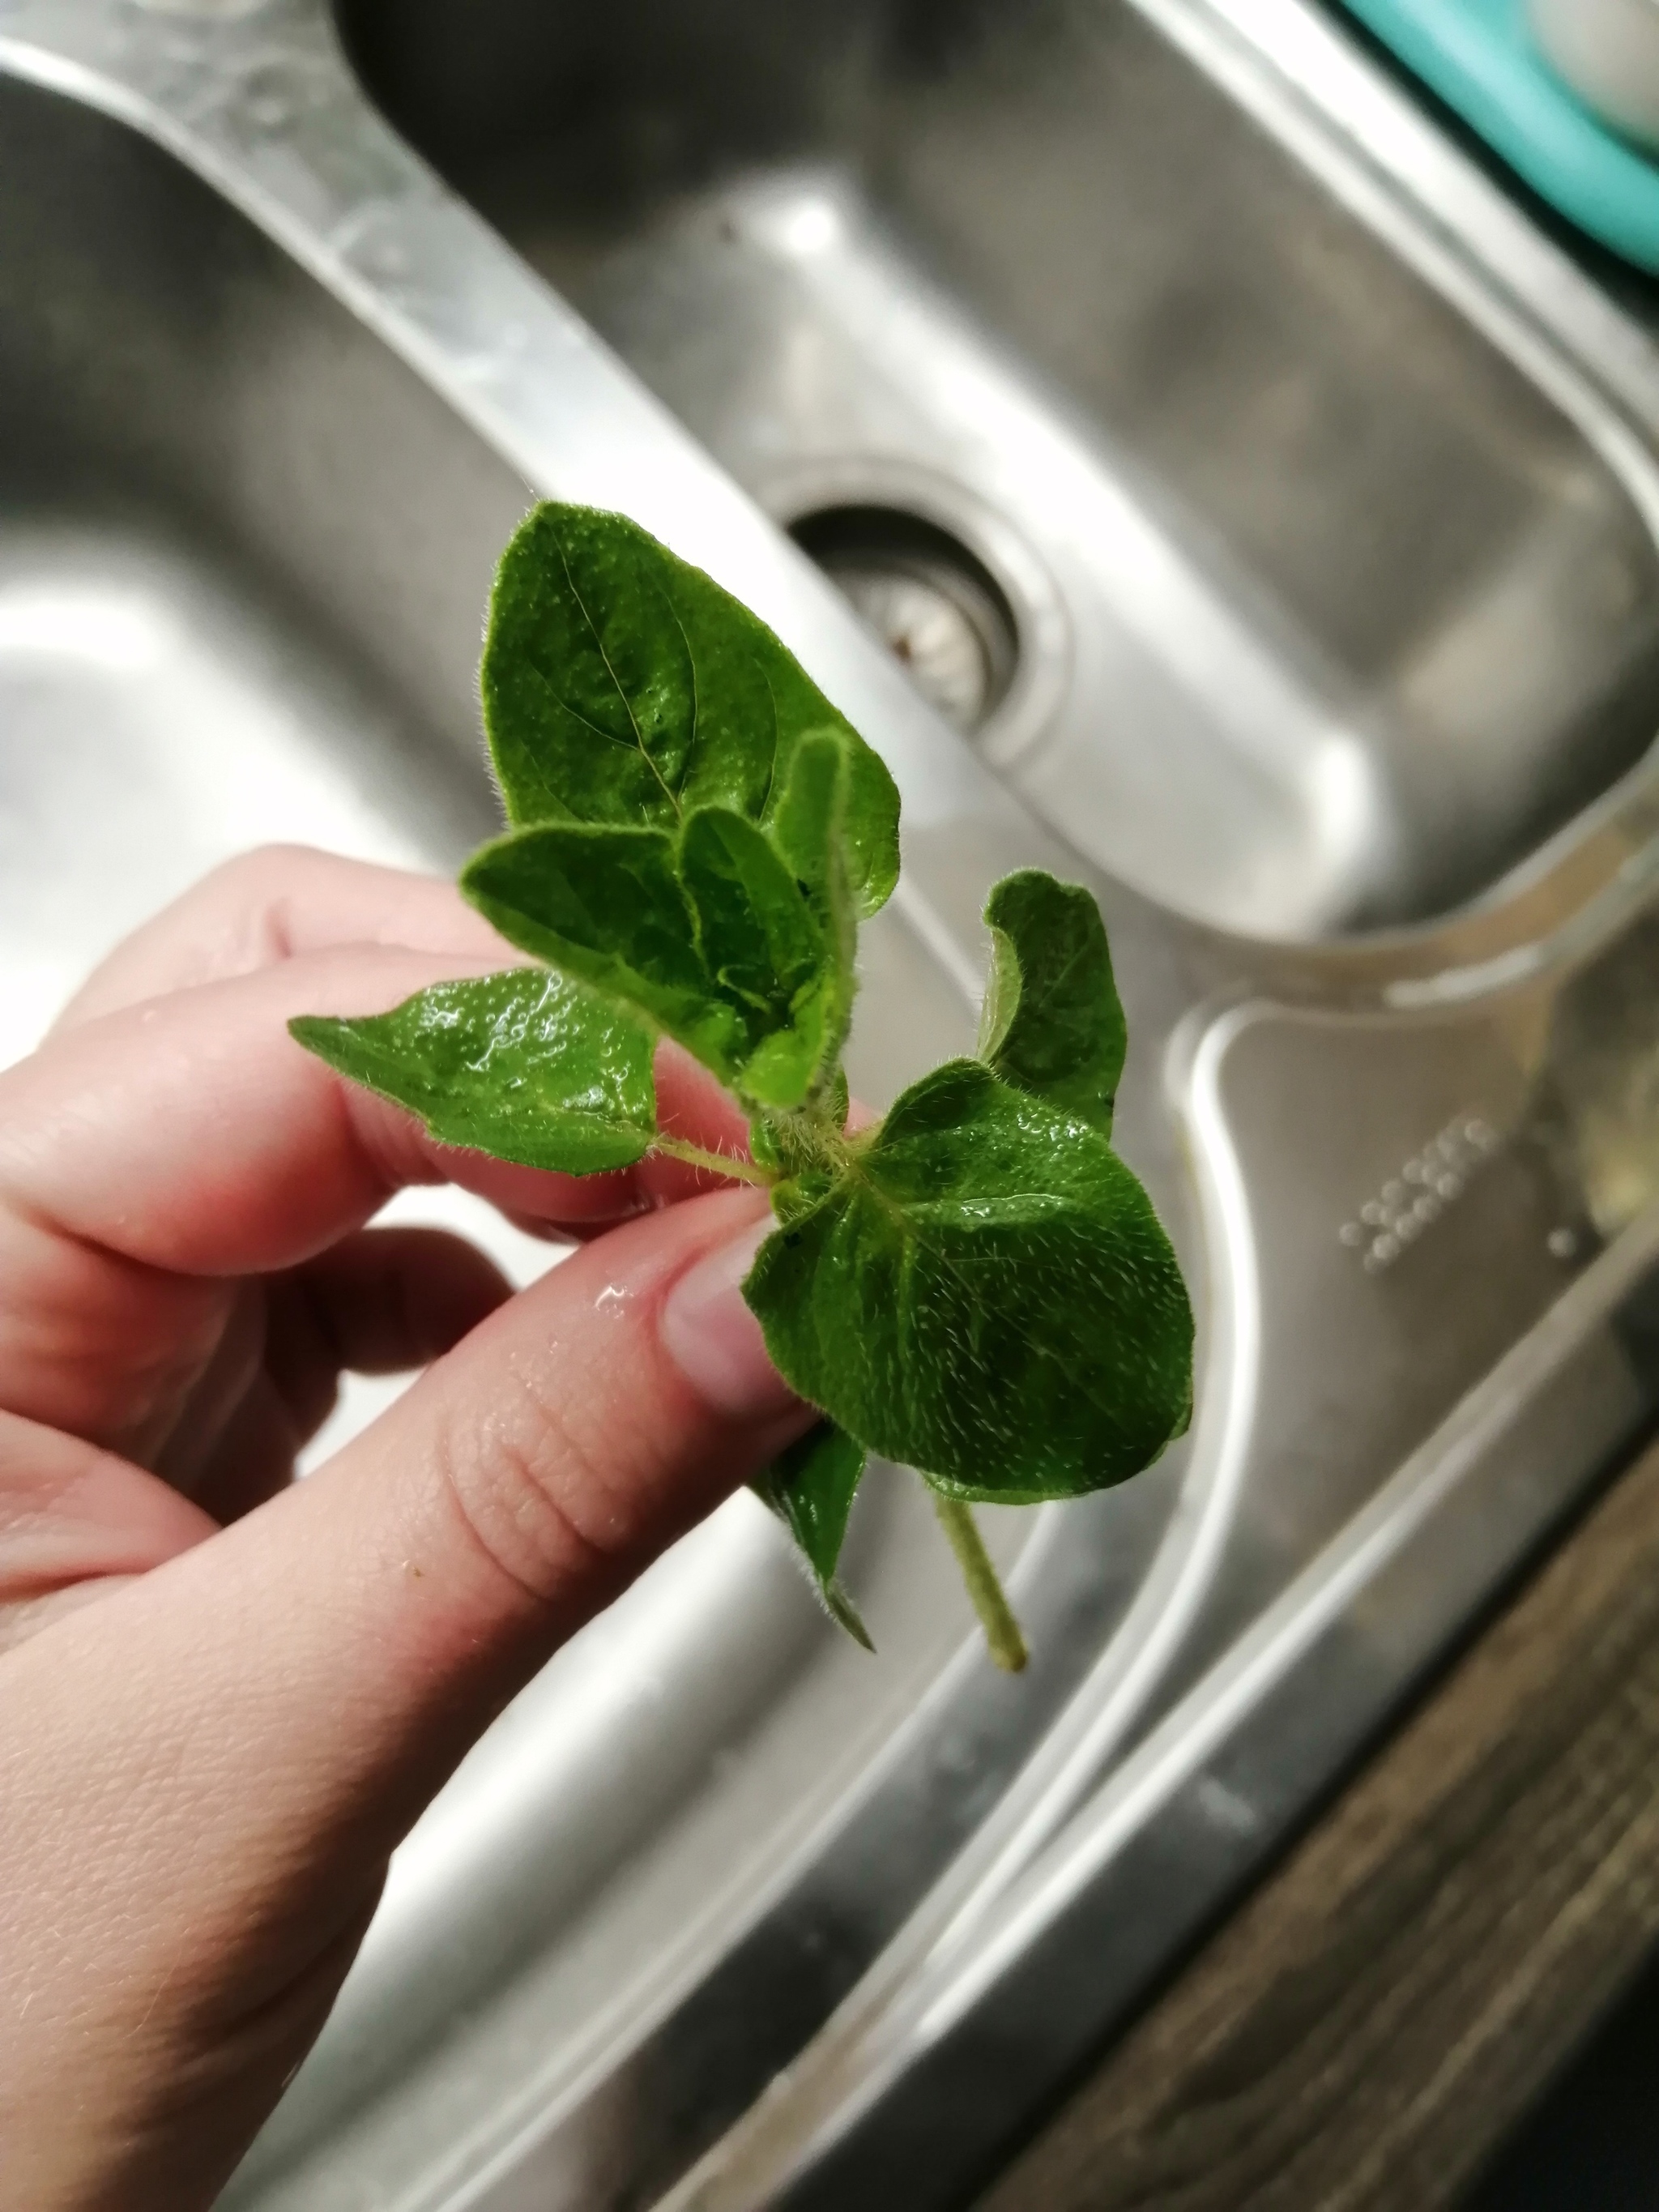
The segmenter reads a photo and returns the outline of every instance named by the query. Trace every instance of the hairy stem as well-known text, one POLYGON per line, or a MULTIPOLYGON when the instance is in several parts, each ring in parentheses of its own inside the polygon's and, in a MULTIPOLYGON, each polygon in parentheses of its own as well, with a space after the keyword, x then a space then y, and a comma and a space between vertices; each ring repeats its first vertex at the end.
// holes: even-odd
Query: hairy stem
POLYGON ((984 1631, 991 1654, 997 1665, 1008 1672, 1021 1672, 1028 1662, 1027 1647, 967 1503, 933 1492, 935 1510, 960 1566, 973 1606, 984 1631))
POLYGON ((733 1155, 709 1151, 659 1130, 653 1138, 651 1149, 694 1166, 759 1187, 771 1188, 778 1178, 750 1161, 733 1155))

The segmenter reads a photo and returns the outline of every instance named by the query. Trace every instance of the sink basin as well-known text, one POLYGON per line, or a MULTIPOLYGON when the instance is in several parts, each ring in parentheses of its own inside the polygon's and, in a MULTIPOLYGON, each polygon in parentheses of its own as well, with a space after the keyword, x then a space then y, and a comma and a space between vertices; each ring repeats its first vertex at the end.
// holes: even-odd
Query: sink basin
POLYGON ((1158 10, 1090 0, 949 8, 903 0, 679 9, 631 0, 597 11, 529 0, 339 0, 340 27, 366 84, 398 126, 570 301, 769 510, 809 537, 842 519, 841 575, 860 550, 865 608, 1024 799, 1081 856, 1206 921, 1302 939, 1420 920, 1483 895, 1645 754, 1659 720, 1659 570, 1638 501, 1568 413, 1160 30, 1158 10), (975 655, 974 583, 988 572, 1006 613, 1012 680, 961 676, 975 655), (919 522, 946 536, 931 574, 904 535, 919 522))
MULTIPOLYGON (((905 799, 905 881, 865 941, 853 1079, 874 1105, 973 1037, 988 884, 1028 862, 1088 883, 1106 914, 1133 1037, 1116 1135, 1172 1228, 1200 1309, 1199 1400, 1192 1436, 1136 1483, 1066 1509, 985 1517, 1036 1652, 1018 1682, 990 1669, 917 1486, 877 1468, 855 1516, 847 1571, 880 1650, 873 1662, 823 1621, 763 1510, 738 1497, 558 1656, 478 1747, 410 1838, 329 2027, 223 2199, 228 2212, 753 2212, 769 2205, 936 2212, 957 2203, 1300 1817, 1490 1593, 1653 1418, 1659 1185, 1650 990, 1659 886, 1659 371, 1651 349, 1301 0, 662 7, 301 0, 0 0, 0 1056, 26 1050, 76 973, 136 918, 228 852, 274 834, 445 869, 494 823, 473 694, 480 611, 498 548, 537 492, 627 510, 757 607, 890 762, 905 799)), ((430 1193, 399 1203, 464 1221, 523 1277, 548 1253, 430 1193)), ((373 1412, 356 1390, 325 1443, 373 1412)))
POLYGON ((477 611, 498 539, 524 503, 521 488, 343 308, 201 182, 89 107, 0 78, 0 407, 9 427, 0 470, 0 933, 6 964, 0 1059, 24 1050, 87 968, 126 931, 231 852, 283 836, 404 865, 451 865, 495 818, 473 742, 477 611), (443 497, 451 523, 442 547, 416 508, 443 497))

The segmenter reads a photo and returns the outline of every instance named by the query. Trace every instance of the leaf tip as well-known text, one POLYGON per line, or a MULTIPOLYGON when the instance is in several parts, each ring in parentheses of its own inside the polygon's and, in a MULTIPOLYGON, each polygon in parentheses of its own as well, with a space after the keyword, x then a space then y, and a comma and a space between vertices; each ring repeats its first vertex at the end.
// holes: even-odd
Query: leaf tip
POLYGON ((318 1056, 331 1062, 335 1054, 329 1048, 337 1045, 342 1033, 348 1030, 349 1024, 337 1018, 301 1015, 289 1018, 286 1025, 289 1036, 303 1048, 318 1056))
POLYGON ((819 1585, 821 1597, 830 1616, 867 1653, 876 1656, 876 1646, 856 1607, 837 1577, 819 1585))

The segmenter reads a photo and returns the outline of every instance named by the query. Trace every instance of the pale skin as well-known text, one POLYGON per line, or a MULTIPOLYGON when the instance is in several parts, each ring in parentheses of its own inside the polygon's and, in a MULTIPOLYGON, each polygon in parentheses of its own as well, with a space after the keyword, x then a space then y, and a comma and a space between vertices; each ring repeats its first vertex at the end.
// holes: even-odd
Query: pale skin
MULTIPOLYGON (((295 850, 270 850, 222 869, 121 947, 89 981, 39 1053, 0 1077, 0 2120, 7 2201, 38 2212, 187 2212, 209 2205, 318 2033, 373 1911, 390 1853, 474 1739, 554 1650, 811 1419, 773 1371, 737 1287, 766 1218, 765 1198, 665 1159, 578 1182, 434 1146, 406 1115, 344 1085, 286 1036, 292 1014, 377 1012, 440 978, 490 972, 514 957, 446 884, 295 850), (520 1220, 583 1240, 579 1253, 517 1297, 477 1251, 439 1233, 364 1227, 398 1187, 458 1182, 520 1220), (425 1374, 369 1431, 297 1486, 294 1458, 328 1413, 343 1369, 425 1374)), ((665 1053, 657 1069, 664 1121, 691 1143, 716 1151, 741 1147, 737 1111, 684 1060, 665 1053)))

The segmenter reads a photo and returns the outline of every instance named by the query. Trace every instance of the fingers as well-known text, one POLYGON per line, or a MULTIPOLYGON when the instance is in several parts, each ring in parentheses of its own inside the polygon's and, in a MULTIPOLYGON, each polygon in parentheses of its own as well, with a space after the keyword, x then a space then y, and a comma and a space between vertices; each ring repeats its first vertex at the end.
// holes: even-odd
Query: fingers
POLYGON ((493 1261, 464 1238, 434 1228, 388 1228, 367 1231, 343 1241, 309 1265, 270 1286, 265 1364, 307 1437, 323 1418, 306 1400, 313 1371, 392 1374, 422 1367, 449 1350, 512 1295, 512 1286, 493 1261))
POLYGON ((0 1650, 43 1623, 55 1601, 97 1595, 172 1558, 215 1532, 212 1519, 159 1479, 73 1437, 0 1413, 0 1650))
MULTIPOLYGON (((607 1218, 652 1194, 656 1164, 614 1175, 572 1177, 511 1165, 436 1143, 402 1109, 338 1078, 285 1033, 294 1015, 379 1012, 441 977, 490 972, 485 964, 392 948, 348 947, 295 958, 276 968, 149 1001, 66 1033, 0 1078, 0 1195, 71 1232, 151 1267, 227 1274, 301 1264, 364 1219, 396 1188, 411 1183, 456 1181, 513 1212, 570 1225, 607 1218)), ((659 1107, 664 1121, 712 1145, 739 1136, 744 1126, 736 1109, 682 1053, 659 1055, 659 1107)))
MULTIPOLYGON (((342 1373, 398 1374, 422 1368, 448 1351, 512 1295, 512 1286, 491 1261, 464 1239, 442 1231, 410 1228, 362 1231, 308 1266, 258 1287, 264 1312, 260 1363, 225 1424, 217 1428, 185 1478, 170 1461, 160 1467, 223 1525, 271 1497, 293 1479, 297 1456, 333 1409, 342 1373)), ((200 1439, 203 1425, 196 1402, 181 1417, 179 1431, 200 1439)))
POLYGON ((267 1373, 262 1369, 253 1378, 216 1439, 213 1448, 193 1470, 187 1492, 218 1526, 231 1522, 287 1487, 295 1479, 296 1462, 304 1442, 289 1407, 267 1373))
POLYGON ((386 1856, 479 1730, 565 1637, 811 1419, 773 1375, 737 1287, 766 1216, 753 1192, 708 1196, 620 1228, 493 1313, 358 1442, 304 1483, 102 1603, 58 1620, 5 1659, 0 1717, 0 2020, 33 1988, 29 2035, 1 2096, 33 2112, 48 2085, 29 2069, 69 2039, 111 2059, 87 2076, 75 2143, 132 2145, 113 2201, 204 2203, 216 2176, 201 2177, 188 2108, 154 2124, 155 2080, 185 2081, 209 2052, 217 2094, 239 2065, 253 2117, 274 2099, 297 2049, 261 2053, 246 2030, 371 1899, 386 1856))
MULTIPOLYGON (((0 1405, 146 1459, 175 1407, 214 1357, 225 1316, 217 1281, 301 1266, 363 1224, 400 1185, 453 1180, 508 1211, 571 1227, 606 1222, 696 1187, 685 1170, 654 1159, 622 1175, 574 1179, 508 1165, 434 1143, 402 1109, 343 1082, 286 1035, 293 1014, 375 1012, 470 963, 405 950, 355 946, 295 957, 273 969, 151 1000, 68 1031, 0 1078, 0 1405)), ((735 1109, 682 1054, 661 1055, 663 1115, 714 1146, 738 1147, 743 1127, 735 1109)))
POLYGON ((296 1455, 333 1408, 341 1372, 397 1373, 423 1366, 450 1347, 511 1294, 511 1286, 491 1261, 470 1243, 445 1231, 411 1229, 361 1231, 301 1268, 264 1280, 247 1277, 228 1287, 219 1340, 198 1378, 179 1399, 166 1431, 141 1431, 125 1439, 126 1449, 224 1522, 250 1508, 291 1479, 296 1455))
POLYGON ((270 846, 239 857, 217 869, 123 942, 94 973, 58 1019, 59 1030, 174 991, 257 971, 306 954, 350 944, 392 946, 486 961, 497 969, 519 963, 524 957, 499 937, 448 881, 352 860, 301 846, 270 846))
POLYGON ((340 1371, 397 1372, 423 1366, 451 1348, 512 1294, 491 1261, 460 1238, 434 1230, 367 1231, 269 1291, 248 1285, 238 1296, 219 1351, 180 1418, 179 1432, 188 1443, 158 1455, 160 1481, 130 1462, 55 1430, 0 1413, 0 1650, 44 1623, 49 1599, 106 1592, 117 1579, 143 1572, 259 1504, 292 1480, 296 1455, 332 1407, 340 1371))

